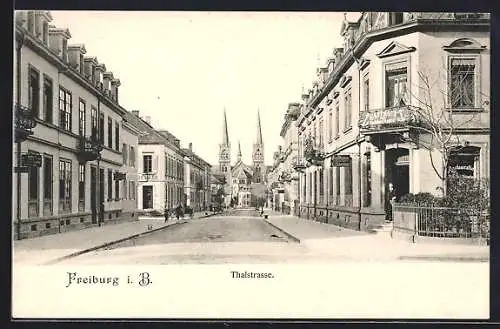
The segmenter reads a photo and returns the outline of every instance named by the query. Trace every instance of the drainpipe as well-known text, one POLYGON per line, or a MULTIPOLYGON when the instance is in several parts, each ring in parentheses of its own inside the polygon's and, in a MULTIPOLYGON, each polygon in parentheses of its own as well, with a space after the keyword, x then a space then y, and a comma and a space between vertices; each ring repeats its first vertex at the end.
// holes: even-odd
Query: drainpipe
MULTIPOLYGON (((97 193, 96 200, 99 202, 96 202, 96 213, 98 217, 97 219, 99 228, 101 226, 104 214, 101 210, 101 205, 104 201, 105 200, 101 200, 101 193, 100 170, 100 156, 101 158, 100 152, 97 158, 97 160, 96 189, 97 193)), ((105 142, 100 140, 100 131, 104 128, 100 126, 101 122, 100 121, 100 98, 98 94, 97 98, 98 102, 97 111, 98 128, 96 133, 99 136, 98 141, 99 143, 103 143, 105 142)))
MULTIPOLYGON (((20 39, 16 40, 18 41, 16 48, 16 59, 17 63, 16 72, 16 101, 19 106, 21 103, 21 49, 23 45, 24 41, 24 33, 22 33, 20 39)), ((16 176, 17 180, 17 202, 16 206, 17 232, 17 237, 19 241, 21 238, 20 230, 21 222, 21 173, 22 172, 18 171, 16 176)), ((17 166, 21 167, 21 142, 19 139, 16 143, 16 160, 17 166)), ((14 110, 14 116, 18 115, 17 114, 17 106, 14 110)))
MULTIPOLYGON (((361 187, 362 181, 362 172, 361 167, 362 169, 361 163, 362 159, 361 154, 361 135, 358 127, 357 141, 358 149, 358 203, 359 201, 358 210, 358 230, 361 231, 362 221, 362 217, 361 213, 362 209, 362 185, 361 187)), ((361 60, 355 57, 353 48, 354 46, 354 39, 351 46, 351 55, 357 64, 358 76, 358 121, 359 119, 359 115, 361 112, 361 60)))

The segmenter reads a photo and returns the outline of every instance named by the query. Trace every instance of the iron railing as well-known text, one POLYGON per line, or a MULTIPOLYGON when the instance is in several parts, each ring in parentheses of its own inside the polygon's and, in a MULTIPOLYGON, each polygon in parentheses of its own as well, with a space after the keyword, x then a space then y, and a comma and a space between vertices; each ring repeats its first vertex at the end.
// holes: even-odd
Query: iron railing
POLYGON ((490 233, 490 218, 489 214, 474 209, 425 206, 419 206, 393 203, 393 220, 394 230, 412 233, 418 236, 434 237, 453 238, 482 238, 489 239, 490 233))

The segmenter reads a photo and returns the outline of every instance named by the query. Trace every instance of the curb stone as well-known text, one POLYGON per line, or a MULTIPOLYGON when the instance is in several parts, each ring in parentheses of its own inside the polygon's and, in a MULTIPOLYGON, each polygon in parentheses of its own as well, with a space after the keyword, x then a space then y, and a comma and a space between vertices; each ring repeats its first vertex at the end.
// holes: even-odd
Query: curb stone
POLYGON ((287 236, 288 238, 297 243, 301 243, 300 239, 289 233, 283 229, 270 222, 264 218, 263 219, 264 223, 265 222, 274 228, 278 230, 287 236))
MULTIPOLYGON (((188 223, 188 220, 182 220, 184 221, 174 222, 160 227, 153 230, 146 231, 122 238, 108 242, 92 247, 69 254, 49 261, 42 264, 43 265, 52 265, 61 261, 79 256, 83 254, 91 252, 100 249, 132 239, 142 236, 150 234, 158 231, 182 224, 188 223)), ((204 215, 197 218, 192 219, 199 219, 214 216, 210 214, 208 215, 204 215)))

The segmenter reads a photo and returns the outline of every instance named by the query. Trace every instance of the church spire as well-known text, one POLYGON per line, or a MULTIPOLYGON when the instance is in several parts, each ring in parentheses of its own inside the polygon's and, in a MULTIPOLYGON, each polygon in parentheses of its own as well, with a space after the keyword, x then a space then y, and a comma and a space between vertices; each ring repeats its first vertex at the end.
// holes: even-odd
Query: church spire
POLYGON ((238 151, 237 158, 239 162, 242 158, 242 155, 240 141, 238 141, 238 151))
POLYGON ((258 145, 262 145, 263 144, 262 139, 263 141, 262 136, 261 126, 260 117, 260 110, 258 110, 257 130, 257 143, 258 145))
POLYGON ((223 130, 223 138, 222 145, 228 146, 229 145, 228 128, 227 124, 226 111, 224 107, 224 113, 223 130))

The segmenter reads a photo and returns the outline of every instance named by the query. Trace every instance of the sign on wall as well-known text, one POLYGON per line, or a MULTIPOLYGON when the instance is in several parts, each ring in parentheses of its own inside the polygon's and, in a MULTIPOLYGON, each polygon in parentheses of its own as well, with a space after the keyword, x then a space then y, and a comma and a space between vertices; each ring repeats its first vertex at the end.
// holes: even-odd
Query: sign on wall
POLYGON ((351 166, 351 157, 347 155, 333 155, 331 159, 331 166, 334 167, 347 167, 351 166))

